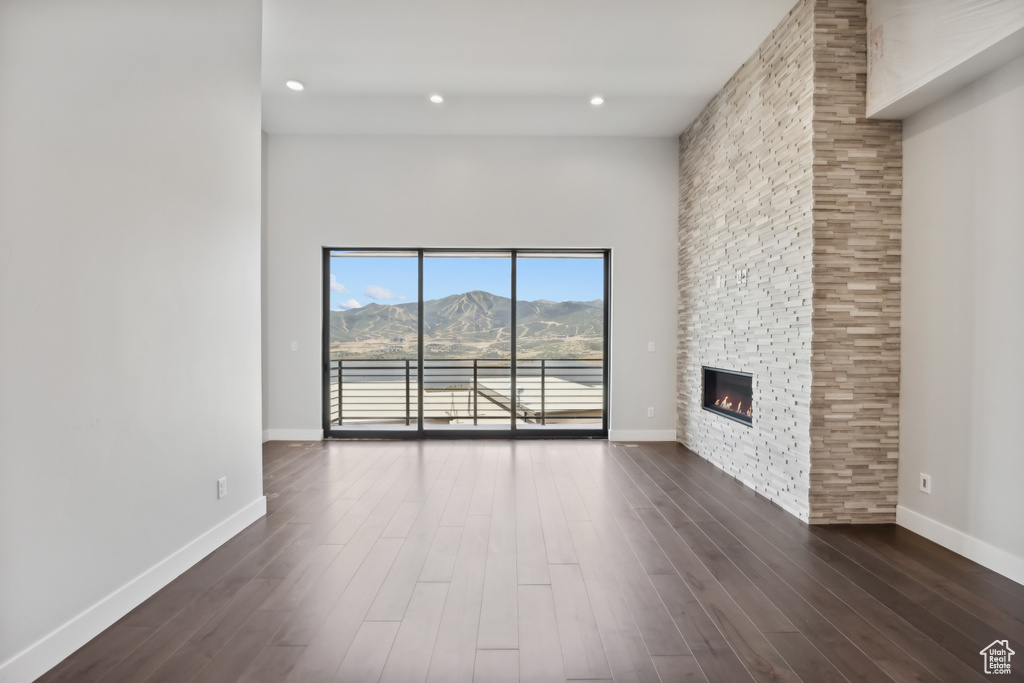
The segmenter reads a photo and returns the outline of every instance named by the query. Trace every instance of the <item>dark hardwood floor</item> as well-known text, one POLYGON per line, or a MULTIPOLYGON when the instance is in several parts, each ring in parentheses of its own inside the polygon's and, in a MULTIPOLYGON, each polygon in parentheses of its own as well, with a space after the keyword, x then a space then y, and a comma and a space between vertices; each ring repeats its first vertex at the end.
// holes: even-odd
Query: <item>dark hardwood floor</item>
POLYGON ((1021 653, 1008 680, 1024 680, 1024 587, 896 526, 809 527, 675 443, 624 445, 600 441, 379 441, 265 444, 264 468, 270 512, 43 676, 43 681, 262 681, 701 681, 985 681, 980 650, 995 639, 1006 639, 1021 653))

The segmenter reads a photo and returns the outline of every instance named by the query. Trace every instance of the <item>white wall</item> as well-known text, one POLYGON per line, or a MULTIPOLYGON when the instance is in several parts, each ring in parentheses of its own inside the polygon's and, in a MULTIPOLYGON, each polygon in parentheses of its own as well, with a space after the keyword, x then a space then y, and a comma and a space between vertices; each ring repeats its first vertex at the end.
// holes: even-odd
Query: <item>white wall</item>
POLYGON ((269 395, 268 438, 319 438, 321 427, 321 246, 488 247, 568 247, 613 249, 611 426, 613 439, 674 439, 676 283, 677 141, 671 139, 269 136, 268 322, 269 395), (656 418, 646 418, 646 407, 655 407, 656 418), (647 353, 647 341, 656 342, 656 352, 647 353), (290 341, 298 341, 299 351, 289 351, 290 341))
POLYGON ((1020 58, 904 121, 903 286, 903 324, 901 402, 900 523, 1024 583, 1024 497, 1019 486, 1024 479, 1024 447, 1021 440, 1021 389, 1024 384, 1024 281, 1020 264, 1024 243, 1024 58, 1020 58), (918 491, 918 474, 931 474, 933 494, 918 491))
POLYGON ((126 0, 6 0, 0 10, 0 681, 32 680, 265 511, 260 454, 260 66, 261 8, 259 0, 153 0, 143 3, 126 0), (229 497, 217 501, 215 481, 229 477, 229 497))

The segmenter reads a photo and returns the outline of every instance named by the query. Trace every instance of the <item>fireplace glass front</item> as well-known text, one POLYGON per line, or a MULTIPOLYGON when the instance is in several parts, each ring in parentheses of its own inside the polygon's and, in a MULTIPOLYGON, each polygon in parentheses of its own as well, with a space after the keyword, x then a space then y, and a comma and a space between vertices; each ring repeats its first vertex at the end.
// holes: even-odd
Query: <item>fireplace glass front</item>
POLYGON ((753 419, 753 394, 751 374, 708 367, 702 368, 703 378, 703 408, 751 427, 753 419))

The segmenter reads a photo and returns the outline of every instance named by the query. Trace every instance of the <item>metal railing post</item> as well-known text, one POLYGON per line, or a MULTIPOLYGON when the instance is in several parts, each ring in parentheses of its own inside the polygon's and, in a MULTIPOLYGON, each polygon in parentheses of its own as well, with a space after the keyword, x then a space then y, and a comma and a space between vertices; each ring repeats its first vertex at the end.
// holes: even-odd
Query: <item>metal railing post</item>
POLYGON ((546 375, 546 361, 541 358, 541 424, 546 426, 546 389, 545 385, 546 375))
POLYGON ((342 404, 341 383, 342 365, 344 361, 340 358, 338 358, 338 427, 342 425, 341 417, 342 419, 342 404))
POLYGON ((474 426, 478 425, 478 359, 473 359, 473 380, 472 384, 473 398, 473 422, 474 426))
POLYGON ((410 393, 410 383, 411 373, 410 360, 406 359, 405 363, 406 369, 406 426, 410 425, 411 398, 410 393))

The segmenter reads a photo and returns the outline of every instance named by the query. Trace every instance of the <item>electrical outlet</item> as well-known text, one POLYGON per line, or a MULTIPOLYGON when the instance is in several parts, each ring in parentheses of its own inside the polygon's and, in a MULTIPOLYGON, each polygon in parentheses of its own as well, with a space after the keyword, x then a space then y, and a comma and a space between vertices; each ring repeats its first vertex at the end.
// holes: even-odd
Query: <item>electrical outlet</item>
POLYGON ((653 407, 648 407, 647 412, 647 418, 651 418, 655 417, 655 408, 653 407))
POLYGON ((931 477, 929 474, 921 473, 919 476, 919 485, 920 491, 931 495, 932 490, 931 481, 931 477))
POLYGON ((298 351, 298 342, 296 341, 292 341, 290 345, 290 349, 293 353, 294 352, 298 351))
POLYGON ((217 480, 217 495, 218 499, 225 497, 227 494, 227 477, 222 477, 217 480))
POLYGON ((651 341, 649 343, 648 341, 647 351, 650 352, 654 352, 656 348, 656 346, 655 342, 651 341))

